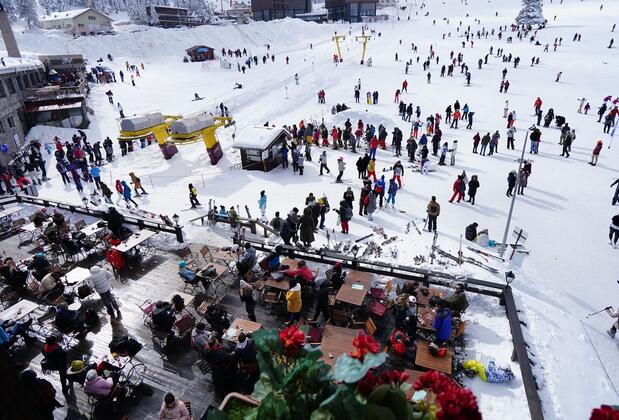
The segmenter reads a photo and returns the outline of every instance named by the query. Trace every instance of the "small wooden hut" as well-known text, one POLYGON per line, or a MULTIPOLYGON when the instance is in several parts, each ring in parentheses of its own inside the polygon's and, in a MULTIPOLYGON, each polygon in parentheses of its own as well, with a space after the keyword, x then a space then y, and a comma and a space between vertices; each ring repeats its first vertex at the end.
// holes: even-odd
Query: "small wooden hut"
POLYGON ((242 168, 248 170, 258 170, 266 172, 270 171, 281 164, 281 156, 280 149, 283 143, 286 142, 292 138, 291 134, 283 127, 263 127, 251 127, 244 129, 234 142, 233 147, 239 149, 241 153, 242 168))
POLYGON ((214 49, 203 45, 197 45, 199 46, 194 46, 186 50, 187 55, 190 57, 190 61, 195 62, 200 62, 210 60, 215 60, 214 49))

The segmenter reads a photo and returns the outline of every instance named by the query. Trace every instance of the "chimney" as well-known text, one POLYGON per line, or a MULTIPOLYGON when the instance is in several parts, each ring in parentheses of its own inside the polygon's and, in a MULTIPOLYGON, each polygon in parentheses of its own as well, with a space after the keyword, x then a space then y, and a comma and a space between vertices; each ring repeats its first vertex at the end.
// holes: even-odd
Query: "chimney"
POLYGON ((0 30, 9 57, 14 57, 18 58, 22 56, 21 55, 9 21, 7 12, 2 4, 0 4, 0 30))

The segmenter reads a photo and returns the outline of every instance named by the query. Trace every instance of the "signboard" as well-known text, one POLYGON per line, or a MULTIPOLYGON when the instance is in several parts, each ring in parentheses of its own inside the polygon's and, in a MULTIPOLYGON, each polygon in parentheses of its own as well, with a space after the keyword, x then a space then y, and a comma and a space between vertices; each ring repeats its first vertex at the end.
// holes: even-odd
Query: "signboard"
POLYGON ((20 147, 20 140, 18 134, 14 134, 14 139, 16 146, 20 147))

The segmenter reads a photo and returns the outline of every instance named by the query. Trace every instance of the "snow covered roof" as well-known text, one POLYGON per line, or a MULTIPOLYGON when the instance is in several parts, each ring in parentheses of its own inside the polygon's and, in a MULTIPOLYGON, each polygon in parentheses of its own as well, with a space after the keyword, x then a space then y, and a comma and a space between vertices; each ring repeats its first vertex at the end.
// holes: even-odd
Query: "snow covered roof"
POLYGON ((0 74, 7 73, 14 73, 17 69, 18 71, 25 70, 31 70, 39 68, 40 69, 44 68, 43 63, 35 58, 25 57, 17 58, 4 56, 3 59, 6 66, 0 66, 0 74))
POLYGON ((257 127, 249 127, 244 129, 235 140, 233 144, 233 148, 239 148, 258 149, 262 150, 268 147, 280 134, 285 133, 290 139, 291 135, 284 127, 269 127, 259 126, 257 127))
POLYGON ((39 17, 39 21, 52 21, 57 20, 72 19, 80 15, 89 11, 93 11, 98 13, 106 17, 111 20, 113 20, 108 16, 101 12, 93 8, 84 8, 78 9, 68 11, 58 12, 54 12, 50 15, 44 16, 39 17))

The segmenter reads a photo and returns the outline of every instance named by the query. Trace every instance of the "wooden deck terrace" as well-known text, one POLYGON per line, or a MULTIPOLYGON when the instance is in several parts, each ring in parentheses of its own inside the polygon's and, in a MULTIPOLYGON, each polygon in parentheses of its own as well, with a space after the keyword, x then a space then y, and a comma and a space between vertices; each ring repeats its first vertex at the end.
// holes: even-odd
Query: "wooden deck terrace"
MULTIPOLYGON (((210 379, 210 374, 200 372, 197 353, 192 348, 186 348, 164 357, 155 348, 152 341, 150 329, 144 325, 142 312, 138 306, 148 299, 155 301, 168 298, 173 291, 182 291, 183 284, 177 272, 178 255, 158 250, 154 255, 144 260, 140 268, 126 273, 126 278, 123 282, 113 281, 113 293, 121 306, 122 318, 110 320, 96 293, 86 299, 83 307, 90 305, 98 310, 101 326, 88 334, 85 339, 69 349, 70 360, 83 358, 97 362, 110 355, 108 345, 114 336, 130 335, 145 346, 135 357, 147 367, 143 381, 153 389, 152 396, 141 396, 127 407, 126 413, 129 419, 156 418, 165 393, 173 392, 177 398, 191 402, 191 408, 195 418, 199 419, 210 404, 218 405, 210 379)), ((15 361, 36 371, 38 375, 50 381, 57 390, 57 399, 65 406, 54 411, 55 419, 83 419, 90 418, 91 407, 81 386, 76 385, 67 402, 63 396, 57 371, 45 376, 41 371, 42 338, 38 342, 28 347, 18 348, 15 352, 15 361)), ((32 257, 32 245, 18 247, 17 235, 0 241, 0 251, 16 259, 32 257)), ((220 303, 227 309, 232 318, 238 317, 247 318, 245 310, 238 297, 238 289, 230 288, 220 303)), ((280 326, 273 316, 267 315, 259 304, 256 308, 257 320, 266 327, 280 326)), ((88 267, 103 260, 100 255, 78 262, 77 266, 88 267)), ((40 306, 32 315, 35 319, 45 314, 47 307, 40 306)), ((197 322, 201 319, 193 305, 188 305, 197 322)), ((223 280, 229 285, 234 281, 229 272, 223 280)), ((202 245, 194 244, 190 248, 197 253, 202 245)))

